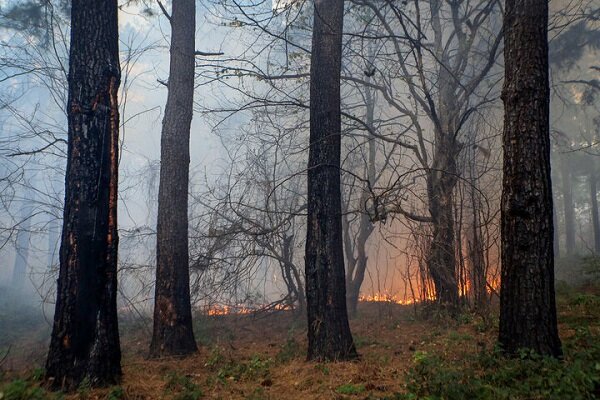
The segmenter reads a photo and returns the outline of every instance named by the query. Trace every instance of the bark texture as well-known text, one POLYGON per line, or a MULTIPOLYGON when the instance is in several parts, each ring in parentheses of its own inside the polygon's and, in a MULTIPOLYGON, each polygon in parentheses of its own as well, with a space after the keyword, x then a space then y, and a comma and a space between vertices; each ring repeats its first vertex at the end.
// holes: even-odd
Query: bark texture
POLYGON ((549 122, 549 89, 547 29, 548 21, 548 2, 544 0, 507 0, 505 13, 505 82, 502 97, 505 105, 504 150, 504 169, 501 220, 502 249, 501 300, 499 340, 507 354, 514 354, 522 347, 543 354, 558 356, 562 353, 557 328, 554 285, 553 229, 553 204, 551 186, 549 122))
POLYGON ((161 144, 161 163, 158 208, 157 235, 157 263, 153 334, 150 350, 151 357, 155 357, 192 354, 198 349, 193 335, 190 290, 188 236, 188 198, 190 154, 189 147, 193 107, 195 60, 195 0, 173 0, 171 23, 170 74, 168 85, 168 95, 163 122, 161 144))
POLYGON ((308 360, 342 360, 355 358, 357 355, 350 330, 346 305, 345 272, 343 255, 340 174, 341 142, 341 109, 340 88, 344 0, 315 0, 311 66, 310 143, 308 173, 308 212, 305 263, 308 324, 308 360))
POLYGON ((118 384, 121 374, 116 298, 117 294, 117 215, 118 137, 119 120, 117 96, 120 79, 118 44, 117 1, 73 0, 71 11, 71 40, 69 70, 68 125, 68 153, 64 218, 60 252, 60 268, 53 331, 46 366, 46 377, 54 388, 73 390, 85 379, 93 386, 118 384))

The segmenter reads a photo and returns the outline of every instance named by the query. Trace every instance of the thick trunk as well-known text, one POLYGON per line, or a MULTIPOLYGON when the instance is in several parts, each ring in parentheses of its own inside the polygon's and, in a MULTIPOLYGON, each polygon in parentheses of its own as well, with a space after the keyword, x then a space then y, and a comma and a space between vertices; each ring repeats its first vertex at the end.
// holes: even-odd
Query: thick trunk
POLYGON ((458 288, 456 276, 455 229, 453 194, 457 175, 454 154, 449 147, 440 143, 437 156, 442 160, 433 163, 438 166, 430 172, 428 181, 429 209, 432 220, 432 239, 427 260, 428 271, 434 284, 437 301, 441 304, 447 306, 458 306, 459 300, 458 288))
POLYGON ((315 0, 311 64, 310 143, 308 173, 308 211, 305 262, 308 328, 308 360, 340 360, 356 358, 356 352, 349 326, 346 304, 345 275, 342 240, 340 169, 341 147, 341 109, 340 88, 344 0, 315 0))
POLYGON ((558 356, 562 353, 557 327, 554 286, 553 230, 553 207, 550 160, 548 47, 547 33, 548 19, 548 2, 544 0, 507 0, 505 19, 505 82, 502 96, 505 106, 503 187, 501 211, 502 259, 499 342, 508 354, 516 354, 520 348, 526 348, 542 354, 558 356))
POLYGON ((595 168, 595 165, 592 164, 589 176, 590 200, 591 215, 593 228, 594 240, 594 250, 596 254, 600 254, 600 219, 598 206, 597 189, 597 180, 598 180, 595 168))
POLYGON ((575 228, 575 212, 573 200, 573 196, 572 175, 568 161, 566 158, 561 160, 561 174, 564 211, 564 216, 565 238, 566 236, 565 247, 566 255, 573 255, 575 252, 576 241, 575 228))
POLYGON ((150 350, 151 357, 192 354, 198 349, 193 335, 190 290, 188 238, 188 194, 190 153, 189 149, 190 131, 193 113, 193 105, 195 62, 195 0, 173 0, 171 26, 170 72, 168 86, 168 95, 163 122, 161 144, 161 162, 157 230, 157 264, 153 334, 150 350))
POLYGON ((117 295, 117 213, 118 137, 119 120, 117 96, 120 79, 118 46, 117 1, 73 0, 71 11, 71 39, 69 72, 68 127, 68 150, 64 218, 60 254, 60 266, 53 331, 46 366, 46 375, 52 386, 69 390, 75 389, 84 379, 94 386, 119 383, 121 375, 116 299, 117 295))

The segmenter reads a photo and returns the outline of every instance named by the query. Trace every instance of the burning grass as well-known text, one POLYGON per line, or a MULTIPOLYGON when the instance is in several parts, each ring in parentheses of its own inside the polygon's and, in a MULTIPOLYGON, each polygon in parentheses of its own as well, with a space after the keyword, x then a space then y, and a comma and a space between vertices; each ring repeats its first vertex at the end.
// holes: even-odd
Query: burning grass
MULTIPOLYGON (((148 336, 144 329, 130 329, 123 325, 123 347, 126 351, 123 360, 124 378, 121 386, 94 391, 83 387, 76 393, 64 396, 65 399, 255 399, 464 399, 526 399, 591 399, 600 396, 600 290, 582 292, 566 292, 559 295, 560 328, 565 347, 565 360, 561 362, 536 357, 526 354, 518 360, 506 360, 494 351, 498 317, 492 313, 485 318, 472 314, 464 314, 455 320, 443 317, 424 319, 414 313, 414 308, 388 301, 361 303, 358 317, 351 322, 355 340, 361 357, 358 361, 346 363, 314 363, 305 361, 306 340, 302 317, 296 318, 292 312, 278 312, 267 314, 233 314, 198 317, 196 331, 202 344, 200 353, 190 358, 150 361, 145 359, 148 336)), ((38 387, 40 372, 19 370, 4 373, 4 400, 28 398, 51 399, 60 395, 49 395, 38 387)))

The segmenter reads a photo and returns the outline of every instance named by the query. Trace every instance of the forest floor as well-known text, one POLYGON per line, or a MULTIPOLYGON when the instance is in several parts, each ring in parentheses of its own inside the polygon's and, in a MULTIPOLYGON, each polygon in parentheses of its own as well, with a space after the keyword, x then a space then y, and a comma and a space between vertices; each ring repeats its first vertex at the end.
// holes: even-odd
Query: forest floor
MULTIPOLYGON (((3 362, 0 374, 0 400, 33 399, 167 399, 184 400, 207 399, 453 399, 600 399, 600 288, 594 287, 576 291, 562 287, 558 297, 560 332, 565 353, 564 360, 558 361, 524 353, 516 359, 504 359, 495 348, 497 329, 497 313, 493 308, 483 317, 473 313, 464 313, 453 319, 440 315, 423 318, 426 310, 386 303, 362 303, 357 318, 350 322, 360 357, 358 361, 339 363, 305 362, 306 334, 302 321, 288 312, 252 315, 233 315, 196 318, 195 329, 200 349, 197 355, 188 358, 153 361, 145 359, 150 335, 148 321, 121 321, 124 378, 121 386, 93 390, 84 385, 75 393, 67 395, 47 393, 40 384, 47 333, 38 327, 30 327, 27 334, 14 333, 11 353, 3 362)), ((7 339, 0 338, 0 352, 6 344, 7 339)))

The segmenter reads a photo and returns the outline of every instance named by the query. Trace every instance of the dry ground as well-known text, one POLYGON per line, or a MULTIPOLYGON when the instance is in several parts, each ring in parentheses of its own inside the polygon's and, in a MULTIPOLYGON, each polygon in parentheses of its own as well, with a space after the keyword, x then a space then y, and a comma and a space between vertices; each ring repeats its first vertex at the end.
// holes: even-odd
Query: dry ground
MULTIPOLYGON (((291 312, 278 312, 270 314, 197 317, 195 329, 200 347, 198 354, 188 358, 156 361, 146 359, 150 333, 149 321, 125 321, 121 322, 124 378, 121 386, 98 390, 90 390, 84 386, 76 393, 68 395, 65 399, 175 399, 179 400, 210 399, 384 399, 406 391, 404 385, 406 372, 414 365, 415 356, 421 352, 435 354, 458 365, 466 356, 493 349, 497 332, 497 312, 490 311, 485 318, 474 314, 462 314, 455 320, 441 316, 425 319, 416 314, 413 307, 386 303, 362 303, 359 309, 359 316, 350 322, 360 357, 358 361, 338 363, 317 363, 305 361, 306 335, 302 317, 296 319, 291 312)), ((34 367, 43 365, 46 336, 38 334, 31 339, 25 339, 13 350, 10 362, 3 364, 5 381, 21 376, 31 376, 34 367)), ((561 324, 561 337, 567 338, 575 334, 571 324, 561 324)))

